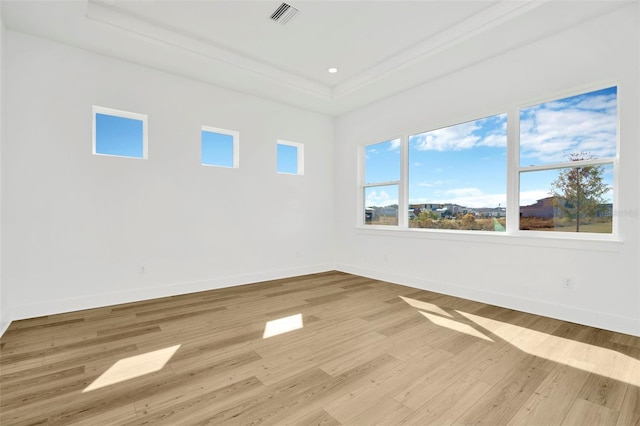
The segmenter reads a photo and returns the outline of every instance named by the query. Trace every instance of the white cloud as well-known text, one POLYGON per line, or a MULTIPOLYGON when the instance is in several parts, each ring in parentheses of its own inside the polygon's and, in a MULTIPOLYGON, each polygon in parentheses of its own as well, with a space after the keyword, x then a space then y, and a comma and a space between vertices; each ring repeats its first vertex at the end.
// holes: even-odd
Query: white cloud
POLYGON ((617 123, 615 95, 599 95, 599 96, 572 98, 565 101, 558 101, 536 106, 525 110, 520 124, 521 130, 521 155, 531 159, 535 164, 561 162, 567 162, 569 154, 576 152, 587 152, 597 158, 610 157, 615 156, 617 123))
POLYGON ((507 142, 506 131, 506 116, 499 116, 499 118, 491 117, 484 119, 463 123, 413 136, 411 139, 411 146, 416 149, 422 151, 432 150, 439 151, 454 151, 474 148, 479 146, 492 147, 506 147, 507 142), (490 123, 501 119, 499 129, 491 129, 490 123))
POLYGON ((439 204, 452 203, 467 207, 476 208, 489 207, 506 206, 506 193, 490 194, 486 193, 479 189, 480 188, 459 188, 442 191, 434 191, 434 196, 427 198, 420 197, 410 199, 410 203, 432 203, 439 204))
POLYGON ((400 139, 396 139, 389 142, 390 144, 388 150, 391 151, 399 150, 401 144, 401 140, 400 139))
POLYGON ((479 136, 473 134, 473 132, 481 128, 474 122, 469 122, 454 126, 436 130, 430 132, 415 136, 413 147, 421 151, 432 150, 440 151, 459 150, 471 148, 480 140, 479 136))
POLYGON ((597 95, 599 96, 582 97, 575 105, 576 108, 592 110, 605 110, 609 113, 615 113, 617 106, 617 100, 615 95, 597 95))
POLYGON ((384 190, 373 190, 368 193, 366 199, 366 207, 381 207, 396 204, 398 204, 398 200, 390 197, 388 193, 384 190))
POLYGON ((479 141, 478 146, 497 147, 506 147, 507 143, 507 137, 506 133, 496 133, 492 134, 487 135, 479 141))

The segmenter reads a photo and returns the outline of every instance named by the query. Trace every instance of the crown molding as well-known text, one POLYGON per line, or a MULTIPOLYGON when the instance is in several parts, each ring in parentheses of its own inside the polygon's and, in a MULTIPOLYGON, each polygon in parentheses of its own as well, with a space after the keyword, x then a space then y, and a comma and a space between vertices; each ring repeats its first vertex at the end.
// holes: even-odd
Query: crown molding
POLYGON ((346 97, 398 72, 424 61, 435 55, 544 4, 551 0, 533 0, 521 1, 503 0, 493 5, 440 33, 372 67, 350 79, 333 87, 316 82, 286 71, 252 58, 236 53, 214 43, 183 34, 175 30, 119 10, 111 5, 109 1, 88 0, 86 17, 95 21, 119 29, 145 41, 184 51, 217 63, 237 68, 259 79, 268 81, 325 101, 333 101, 346 97))
POLYGON ((211 61, 235 67, 249 73, 262 80, 268 80, 315 97, 327 100, 331 99, 331 89, 327 86, 305 78, 243 55, 238 54, 209 42, 205 42, 192 37, 121 11, 107 5, 107 3, 94 0, 87 0, 87 6, 86 17, 97 22, 125 31, 144 41, 188 52, 211 61))
POLYGON ((366 71, 334 87, 332 99, 337 99, 350 94, 408 67, 412 66, 495 27, 509 20, 526 13, 546 3, 551 0, 533 0, 521 1, 503 0, 493 5, 440 33, 370 68, 366 71))

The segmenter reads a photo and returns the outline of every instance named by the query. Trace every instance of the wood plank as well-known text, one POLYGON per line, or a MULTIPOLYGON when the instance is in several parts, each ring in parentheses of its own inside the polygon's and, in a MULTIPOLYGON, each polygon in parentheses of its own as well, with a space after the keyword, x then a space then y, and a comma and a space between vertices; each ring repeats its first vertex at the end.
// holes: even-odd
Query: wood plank
POLYGON ((200 393, 191 390, 187 393, 182 393, 182 389, 177 391, 168 392, 135 404, 139 419, 123 424, 132 426, 143 425, 174 425, 179 423, 186 424, 195 424, 210 417, 213 410, 219 410, 236 403, 254 398, 265 390, 265 386, 255 377, 248 378, 208 392, 200 393))
POLYGON ((617 420, 619 413, 604 406, 597 404, 578 398, 561 424, 563 426, 582 426, 586 425, 593 426, 612 426, 616 425, 617 420))
POLYGON ((315 409, 303 414, 296 413, 295 415, 283 419, 282 424, 285 425, 298 425, 321 426, 339 426, 342 424, 321 408, 317 408, 315 409))
POLYGON ((351 420, 363 411, 368 410, 380 400, 399 392, 415 379, 425 375, 436 366, 446 361, 451 355, 441 351, 431 351, 428 356, 419 361, 405 361, 378 375, 369 382, 336 396, 329 402, 322 406, 339 421, 346 422, 351 420))
MULTIPOLYGON (((640 387, 635 385, 629 384, 622 405, 617 423, 618 426, 629 425, 636 425, 640 426, 640 387)), ((632 373, 632 377, 640 377, 640 362, 636 362, 632 373)))
POLYGON ((372 425, 392 425, 399 424, 414 412, 410 409, 394 400, 388 397, 386 397, 379 400, 375 400, 373 405, 348 421, 343 424, 348 425, 372 425))
POLYGON ((552 362, 531 356, 524 359, 517 363, 516 367, 499 383, 493 386, 483 397, 458 419, 454 423, 469 424, 506 424, 513 416, 527 401, 548 375, 552 362))
POLYGON ((436 393, 427 398, 425 403, 415 409, 413 414, 405 419, 407 424, 426 425, 437 425, 452 424, 466 411, 475 404, 489 392, 491 386, 468 375, 464 375, 450 385, 443 388, 442 392, 436 393))
POLYGON ((580 391, 590 374, 589 366, 584 366, 574 361, 572 364, 557 364, 554 368, 530 397, 509 421, 509 425, 519 425, 526 424, 533 425, 538 424, 543 425, 557 423, 559 419, 564 419, 572 407, 580 391))

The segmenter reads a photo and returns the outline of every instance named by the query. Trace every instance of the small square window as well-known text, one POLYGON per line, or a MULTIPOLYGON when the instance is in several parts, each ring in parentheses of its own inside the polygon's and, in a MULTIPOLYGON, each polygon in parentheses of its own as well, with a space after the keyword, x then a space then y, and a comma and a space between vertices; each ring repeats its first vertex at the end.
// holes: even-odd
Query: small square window
POLYGON ((93 154, 98 155, 116 156, 123 157, 145 159, 147 158, 147 115, 94 106, 93 109, 93 154))
POLYGON ((239 161, 238 149, 239 139, 239 134, 238 132, 204 126, 202 126, 201 135, 201 164, 206 165, 222 167, 237 168, 239 161))
POLYGON ((284 141, 277 141, 277 173, 304 175, 304 165, 303 144, 284 141))

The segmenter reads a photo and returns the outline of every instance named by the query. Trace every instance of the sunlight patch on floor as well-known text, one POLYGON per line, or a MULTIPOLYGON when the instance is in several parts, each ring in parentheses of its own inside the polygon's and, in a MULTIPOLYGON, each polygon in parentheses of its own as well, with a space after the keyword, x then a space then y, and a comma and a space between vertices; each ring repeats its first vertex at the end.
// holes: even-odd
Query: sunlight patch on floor
POLYGON ((426 312, 420 311, 420 313, 433 323, 439 326, 443 327, 475 337, 492 342, 494 342, 492 339, 486 336, 479 331, 472 327, 466 324, 453 320, 439 316, 430 314, 426 312))
POLYGON ((570 339, 560 337, 532 329, 456 310, 448 312, 434 304, 406 297, 398 296, 405 302, 411 306, 419 309, 420 314, 433 323, 442 327, 492 342, 501 340, 506 342, 525 353, 549 360, 561 364, 569 366, 636 386, 640 386, 640 360, 615 350, 570 339), (461 321, 455 319, 454 315, 461 315, 461 321))
POLYGON ((170 347, 122 359, 118 361, 87 387, 82 392, 87 392, 128 380, 158 371, 162 369, 180 347, 180 345, 170 347))
POLYGON ((451 318, 453 318, 451 314, 450 314, 438 306, 434 304, 410 298, 401 296, 399 296, 402 300, 411 306, 421 310, 430 312, 445 316, 451 318))
POLYGON ((616 380, 629 383, 635 386, 640 386, 640 360, 611 349, 606 348, 552 335, 527 328, 471 314, 459 311, 456 312, 485 329, 494 335, 506 341, 523 352, 559 363, 577 368, 616 380))
POLYGON ((270 321, 268 321, 265 325, 263 336, 263 340, 264 339, 303 328, 302 314, 298 314, 270 321))

